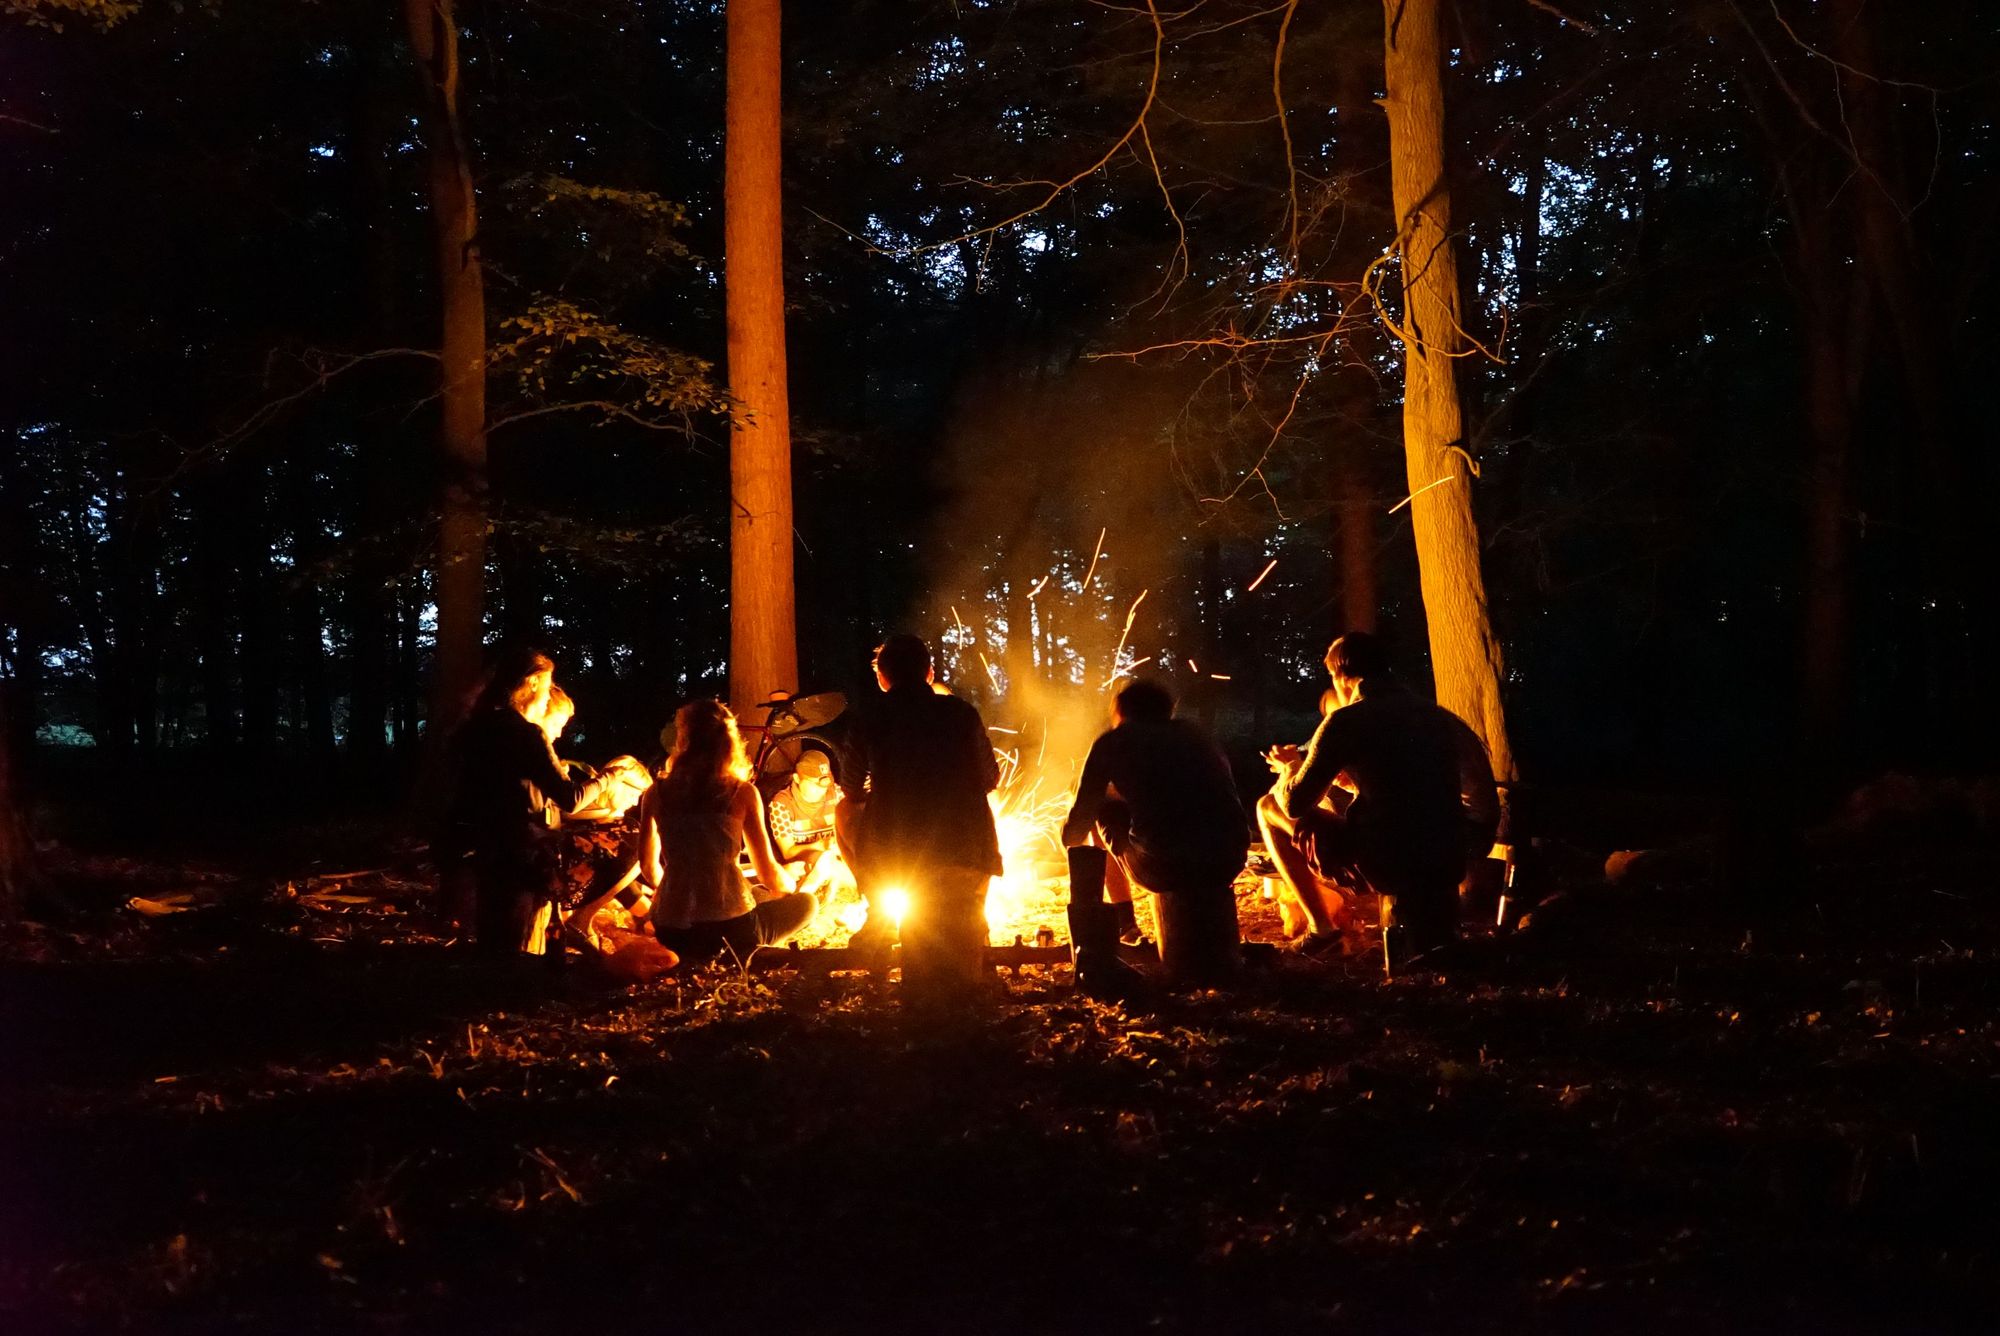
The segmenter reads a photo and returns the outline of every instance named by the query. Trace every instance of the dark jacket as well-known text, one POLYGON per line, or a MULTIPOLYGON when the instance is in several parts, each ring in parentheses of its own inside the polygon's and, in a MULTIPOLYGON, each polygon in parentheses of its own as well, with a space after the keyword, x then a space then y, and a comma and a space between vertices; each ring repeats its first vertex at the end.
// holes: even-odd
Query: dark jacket
POLYGON ((452 822, 478 857, 520 858, 546 844, 557 819, 590 801, 603 785, 601 780, 590 777, 573 778, 557 757, 542 730, 512 709, 486 709, 473 714, 452 740, 455 777, 452 822))
POLYGON ((1442 861, 1461 860, 1469 849, 1484 853, 1498 816, 1497 793, 1487 754, 1477 735, 1458 716, 1395 685, 1366 689, 1361 699, 1328 715, 1314 735, 1300 773, 1283 796, 1287 813, 1296 819, 1310 812, 1344 771, 1357 792, 1345 815, 1349 825, 1386 855, 1420 861, 1429 854, 1442 861))
POLYGON ((1085 761, 1074 805, 1064 826, 1065 843, 1077 843, 1087 836, 1112 788, 1130 809, 1130 839, 1148 861, 1205 869, 1218 866, 1242 867, 1251 831, 1225 757, 1205 733, 1187 720, 1128 720, 1096 739, 1085 761))
POLYGON ((977 710, 967 702, 920 685, 894 688, 861 706, 849 738, 839 781, 848 800, 865 799, 858 836, 859 855, 876 872, 946 866, 997 875, 1003 870, 988 794, 999 784, 998 761, 977 710))

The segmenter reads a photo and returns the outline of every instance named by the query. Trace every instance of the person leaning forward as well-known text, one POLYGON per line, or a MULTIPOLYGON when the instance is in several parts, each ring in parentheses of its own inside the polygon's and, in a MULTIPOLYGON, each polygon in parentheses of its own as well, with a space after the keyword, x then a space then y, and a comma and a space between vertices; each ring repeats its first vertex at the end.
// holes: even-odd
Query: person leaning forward
POLYGON ((989 796, 1000 780, 997 758, 977 710, 967 702, 935 691, 931 652, 921 639, 907 634, 891 636, 875 651, 874 668, 881 693, 858 709, 839 776, 843 797, 835 813, 840 844, 869 905, 869 918, 852 945, 864 950, 884 948, 893 929, 887 919, 886 893, 900 888, 909 897, 901 926, 904 982, 918 989, 973 981, 981 974, 986 934, 983 912, 988 879, 1003 870, 989 796))
POLYGON ((1164 685, 1138 680, 1119 692, 1113 704, 1113 728, 1096 739, 1086 759, 1073 806, 1063 828, 1064 843, 1072 848, 1100 839, 1111 855, 1111 867, 1157 897, 1162 957, 1170 976, 1186 982, 1216 982, 1234 973, 1239 946, 1232 881, 1245 863, 1250 830, 1226 760, 1208 736, 1192 723, 1173 717, 1174 699, 1164 685))
POLYGON ((1334 641, 1325 656, 1337 706, 1323 717, 1303 758, 1274 755, 1277 783, 1258 805, 1259 821, 1289 894, 1296 897, 1312 929, 1304 944, 1310 951, 1336 930, 1337 883, 1363 884, 1390 900, 1416 951, 1456 937, 1457 889, 1471 858, 1485 855, 1500 817, 1497 790, 1484 746, 1469 726, 1450 711, 1414 695, 1393 678, 1382 643, 1372 635, 1353 633, 1334 641), (1338 813, 1325 803, 1337 786, 1354 795, 1338 813))
POLYGON ((478 886, 477 943, 483 951, 503 953, 527 952, 540 945, 540 909, 555 893, 558 867, 554 820, 591 802, 607 781, 575 777, 558 761, 540 721, 551 690, 553 665, 545 656, 524 651, 510 656, 498 666, 474 711, 451 741, 455 767, 454 825, 466 832, 478 886))

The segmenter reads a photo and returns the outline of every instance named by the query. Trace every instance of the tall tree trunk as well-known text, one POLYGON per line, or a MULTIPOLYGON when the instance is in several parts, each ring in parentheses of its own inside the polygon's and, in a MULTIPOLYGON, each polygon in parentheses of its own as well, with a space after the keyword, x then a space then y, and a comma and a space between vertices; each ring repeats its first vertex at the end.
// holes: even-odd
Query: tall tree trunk
POLYGON ((735 401, 731 453, 730 699, 740 707, 760 701, 772 691, 797 687, 791 462, 785 338, 781 206, 781 89, 780 0, 728 0, 725 147, 725 225, 727 348, 730 391, 735 401))
POLYGON ((0 681, 0 923, 12 922, 20 914, 31 869, 32 848, 22 816, 13 767, 14 740, 11 734, 8 710, 9 681, 0 681))
POLYGON ((459 106, 458 32, 452 0, 403 0, 411 45, 425 92, 421 110, 442 313, 442 339, 440 372, 442 492, 436 587, 437 629, 430 712, 433 745, 438 743, 476 687, 481 673, 487 535, 486 322, 473 174, 459 106))
POLYGON ((1026 595, 1033 582, 1024 572, 1025 563, 1016 555, 1004 577, 1006 637, 1001 666, 1006 680, 1010 704, 1017 707, 1022 703, 1021 689, 1034 675, 1034 638, 1031 613, 1026 595))
MULTIPOLYGON (((346 745, 365 773, 373 773, 385 758, 395 646, 394 580, 399 567, 390 538, 398 508, 393 458, 401 441, 392 438, 393 428, 379 427, 362 436, 356 455, 358 525, 351 549, 345 601, 349 617, 349 655, 351 674, 346 745)), ((390 143, 395 111, 392 78, 401 74, 392 58, 393 14, 359 5, 353 42, 361 72, 352 117, 357 264, 362 292, 356 319, 358 345, 388 346, 394 342, 398 298, 390 143)))
POLYGON ((1840 263, 1841 252, 1831 244, 1824 218, 1799 218, 1803 263, 1800 283, 1812 293, 1801 309, 1805 327, 1807 426, 1809 447, 1806 581, 1804 595, 1802 722, 1807 758, 1823 761, 1840 753, 1847 713, 1851 625, 1854 429, 1869 320, 1866 276, 1840 263))
POLYGON ((1983 548, 1987 504, 1980 489, 1968 485, 1969 471, 1949 420, 1954 356, 1960 345, 1943 286, 1929 279, 1917 230, 1918 193, 1910 189, 1904 141, 1897 128, 1891 90, 1869 72, 1880 69, 1871 24, 1896 22, 1858 0, 1834 0, 1828 16, 1840 65, 1840 122, 1861 169, 1851 182, 1856 228, 1855 254, 1869 273, 1900 355, 1909 414, 1905 436, 1922 468, 1925 519, 1921 529, 1926 585, 1922 602, 1942 604, 1942 614, 1922 618, 1929 677, 1939 684, 1938 717, 1969 723, 1979 718, 1981 734, 1991 728, 1992 693, 1985 684, 1995 606, 1983 548))
POLYGON ((232 513, 229 493, 222 479, 211 475, 199 481, 192 491, 191 502, 201 521, 195 540, 195 561, 198 572, 194 626, 199 654, 205 745, 218 753, 232 752, 239 742, 236 660, 237 656, 234 539, 239 517, 232 513))
POLYGON ((1486 743, 1497 776, 1511 780, 1515 770, 1501 699, 1502 653, 1490 624, 1471 494, 1472 477, 1463 450, 1462 411, 1456 380, 1456 359, 1467 347, 1458 309, 1458 286, 1444 158, 1443 57, 1439 36, 1438 0, 1384 0, 1386 82, 1392 177, 1404 298, 1402 337, 1406 372, 1403 417, 1407 478, 1438 701, 1470 724, 1486 743))
POLYGON ((294 537, 294 562, 284 595, 290 626, 291 649, 288 678, 296 687, 297 711, 292 741, 295 748, 302 742, 316 764, 331 762, 334 749, 333 696, 327 663, 325 589, 323 585, 327 540, 320 516, 326 512, 326 504, 315 490, 312 457, 296 454, 281 463, 279 496, 294 537))
POLYGON ((250 462, 230 469, 227 494, 234 548, 235 604, 241 635, 240 653, 242 716, 241 738, 244 749, 254 756, 270 755, 278 747, 281 683, 283 629, 272 559, 273 485, 266 463, 250 462))

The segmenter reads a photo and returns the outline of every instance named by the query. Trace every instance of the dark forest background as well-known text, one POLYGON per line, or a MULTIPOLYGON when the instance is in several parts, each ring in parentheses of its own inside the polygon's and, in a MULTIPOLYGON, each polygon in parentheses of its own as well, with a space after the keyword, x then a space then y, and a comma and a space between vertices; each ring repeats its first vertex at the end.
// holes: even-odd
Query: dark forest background
MULTIPOLYGON (((1187 0, 1156 38, 1145 9, 1065 0, 862 0, 787 7, 787 225, 803 689, 857 689, 873 638, 903 625, 943 639, 953 680, 999 718, 1031 679, 1096 693, 1131 599, 1150 591, 1133 637, 1232 738, 1261 741, 1311 706, 1325 640, 1374 619, 1417 664, 1425 643, 1402 471, 1395 357, 1357 284, 1391 237, 1378 4, 1187 0), (1107 532, 1099 581, 1080 581, 1100 530, 1107 532), (1025 594, 1047 575, 1030 639, 1025 594), (1144 132, 1096 163, 1144 110, 1144 132)), ((1978 764, 1993 729, 1992 437, 1984 385, 1995 363, 1993 236, 2000 213, 2000 9, 1976 1, 1702 0, 1672 5, 1460 0, 1447 94, 1467 308, 1492 357, 1463 364, 1476 488, 1516 749, 1530 778, 1711 785, 1801 754, 1837 769, 1978 764)), ((111 31, 0 24, 0 659, 15 747, 34 766, 195 758, 312 762, 313 774, 401 774, 419 741, 431 628, 437 323, 411 64, 393 5, 148 5, 111 31)), ((727 441, 721 401, 721 5, 693 0, 470 0, 459 8, 493 336, 491 638, 543 642, 579 703, 583 754, 642 749, 680 699, 722 689, 727 648, 727 441)))

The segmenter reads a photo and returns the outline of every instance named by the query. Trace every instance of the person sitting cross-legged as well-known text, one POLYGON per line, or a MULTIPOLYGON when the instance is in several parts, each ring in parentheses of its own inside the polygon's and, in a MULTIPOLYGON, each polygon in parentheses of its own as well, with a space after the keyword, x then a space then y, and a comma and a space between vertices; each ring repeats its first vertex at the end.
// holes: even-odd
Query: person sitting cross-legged
POLYGON ((677 714, 674 750, 665 776, 648 789, 641 805, 640 844, 644 876, 658 888, 652 914, 657 939, 686 961, 701 962, 726 951, 746 960, 758 947, 781 944, 811 924, 819 906, 813 894, 796 891, 776 855, 765 822, 763 801, 750 777, 751 767, 732 712, 717 700, 688 702, 677 714), (771 898, 760 901, 738 866, 743 851, 771 898))
MULTIPOLYGON (((1098 738, 1086 758, 1074 803, 1063 828, 1064 843, 1073 848, 1101 840, 1113 862, 1136 887, 1155 894, 1163 960, 1170 978, 1191 983, 1223 982, 1234 973, 1240 953, 1232 882, 1246 861, 1250 830, 1226 760, 1211 739, 1193 723, 1174 718, 1174 698, 1165 686, 1144 679, 1126 686, 1113 700, 1113 728, 1098 738)), ((1088 987, 1091 947, 1078 940, 1079 982, 1088 987)))
POLYGON ((787 785, 771 797, 768 806, 769 823, 777 853, 801 889, 816 890, 838 883, 845 885, 844 866, 835 845, 835 820, 840 798, 827 754, 814 748, 801 753, 787 785))
POLYGON ((1337 707, 1325 715, 1303 757, 1273 751, 1277 782, 1258 804, 1259 823, 1286 889, 1310 927, 1299 947, 1310 955, 1338 942, 1341 884, 1367 887, 1385 897, 1413 953, 1444 944, 1457 936, 1457 889, 1472 857, 1485 856, 1500 817, 1497 790, 1484 746, 1468 725, 1449 711, 1415 695, 1394 679, 1382 641, 1363 632, 1335 639, 1325 656, 1337 707), (1326 804, 1338 786, 1353 797, 1326 804))

